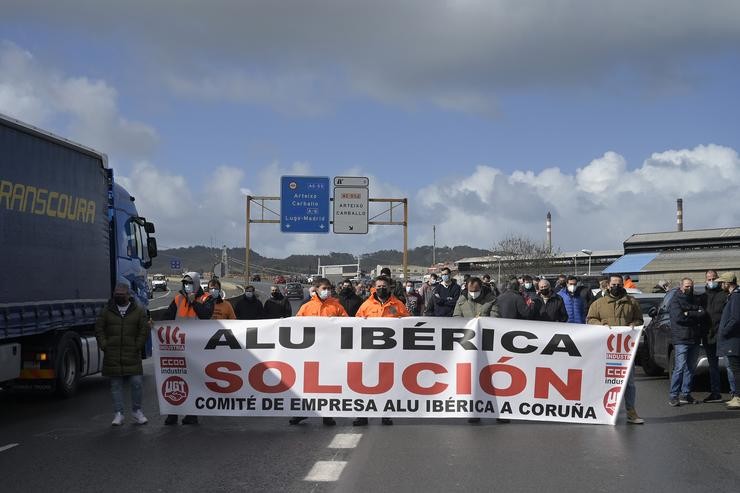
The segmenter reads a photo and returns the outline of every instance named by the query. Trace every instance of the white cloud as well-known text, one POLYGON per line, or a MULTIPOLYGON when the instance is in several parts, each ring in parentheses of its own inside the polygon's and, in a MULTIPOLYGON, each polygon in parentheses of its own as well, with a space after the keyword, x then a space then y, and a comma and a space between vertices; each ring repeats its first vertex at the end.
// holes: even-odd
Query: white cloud
POLYGON ((83 77, 70 77, 45 66, 30 53, 7 41, 0 41, 0 112, 32 124, 46 128, 60 126, 59 132, 89 146, 120 157, 140 158, 149 154, 158 141, 157 134, 153 128, 142 123, 128 120, 119 114, 117 102, 117 91, 103 80, 93 80, 83 77))
POLYGON ((539 173, 529 171, 516 171, 508 175, 492 167, 479 166, 471 176, 449 179, 418 191, 415 201, 433 212, 419 218, 421 223, 415 227, 414 243, 430 243, 431 224, 437 224, 438 244, 452 245, 462 243, 488 248, 511 232, 545 240, 545 217, 548 211, 553 212, 553 240, 555 245, 565 249, 617 249, 629 235, 639 232, 670 231, 675 227, 675 198, 684 198, 686 229, 694 229, 735 226, 740 223, 740 211, 724 198, 734 197, 740 184, 740 159, 736 150, 718 145, 703 145, 692 149, 670 150, 653 154, 636 169, 628 169, 625 159, 615 152, 608 152, 570 175, 552 167, 539 173))

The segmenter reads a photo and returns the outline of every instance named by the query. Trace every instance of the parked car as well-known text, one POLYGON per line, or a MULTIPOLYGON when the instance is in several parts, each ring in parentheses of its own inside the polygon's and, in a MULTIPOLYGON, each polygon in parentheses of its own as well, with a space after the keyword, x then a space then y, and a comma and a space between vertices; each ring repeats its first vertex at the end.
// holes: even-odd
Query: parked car
POLYGON ((304 299, 304 292, 303 285, 299 283, 288 283, 286 286, 285 296, 289 299, 304 299))
POLYGON ((167 290, 167 280, 165 274, 154 274, 153 278, 151 283, 153 292, 158 290, 165 291, 167 290))
MULTIPOLYGON (((644 332, 645 342, 641 360, 641 365, 646 374, 653 376, 660 376, 666 373, 670 375, 675 365, 675 356, 671 339, 669 308, 670 302, 679 289, 675 288, 668 291, 659 305, 650 309, 649 313, 651 317, 650 323, 646 324, 644 332)), ((704 348, 700 345, 695 374, 705 373, 708 369, 708 363, 704 348)), ((720 366, 724 367, 726 358, 719 358, 720 366)))

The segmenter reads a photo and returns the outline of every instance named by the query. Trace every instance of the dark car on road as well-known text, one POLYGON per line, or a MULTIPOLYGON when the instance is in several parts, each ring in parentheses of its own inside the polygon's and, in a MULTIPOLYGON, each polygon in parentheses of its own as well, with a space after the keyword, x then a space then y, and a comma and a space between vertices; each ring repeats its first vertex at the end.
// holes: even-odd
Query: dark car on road
POLYGON ((298 283, 287 283, 285 294, 288 299, 304 299, 304 292, 302 284, 298 283))

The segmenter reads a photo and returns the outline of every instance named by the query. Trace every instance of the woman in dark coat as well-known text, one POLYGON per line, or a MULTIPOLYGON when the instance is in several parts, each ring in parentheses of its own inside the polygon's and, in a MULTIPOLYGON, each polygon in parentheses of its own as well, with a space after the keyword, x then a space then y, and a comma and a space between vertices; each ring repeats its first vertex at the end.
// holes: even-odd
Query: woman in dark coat
POLYGON ((110 378, 114 412, 113 426, 118 426, 122 424, 124 416, 123 387, 126 381, 130 383, 133 415, 136 424, 145 424, 147 420, 142 411, 142 394, 143 378, 142 355, 149 325, 146 312, 132 300, 128 284, 118 283, 115 288, 112 298, 96 321, 95 332, 99 347, 104 353, 102 374, 110 378))

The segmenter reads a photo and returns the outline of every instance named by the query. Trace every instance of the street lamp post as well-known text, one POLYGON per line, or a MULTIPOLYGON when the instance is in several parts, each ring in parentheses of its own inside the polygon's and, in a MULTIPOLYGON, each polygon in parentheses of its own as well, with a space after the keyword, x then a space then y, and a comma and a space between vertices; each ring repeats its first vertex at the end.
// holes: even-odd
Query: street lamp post
POLYGON ((588 276, 591 276, 591 263, 592 251, 588 249, 583 249, 580 251, 588 256, 588 276))

